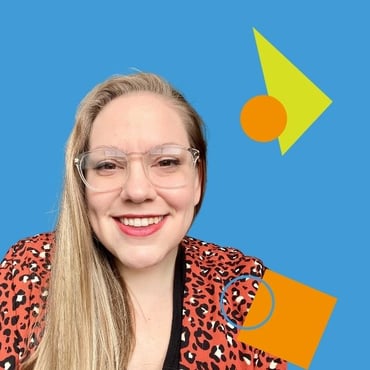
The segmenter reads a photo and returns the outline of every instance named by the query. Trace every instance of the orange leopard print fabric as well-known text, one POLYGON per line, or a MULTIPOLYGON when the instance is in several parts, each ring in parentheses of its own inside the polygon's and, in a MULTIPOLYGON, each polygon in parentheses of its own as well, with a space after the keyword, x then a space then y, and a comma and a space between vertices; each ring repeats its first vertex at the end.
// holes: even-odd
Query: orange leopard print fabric
MULTIPOLYGON (((185 280, 183 298, 181 342, 179 370, 223 370, 272 369, 283 370, 287 369, 286 362, 237 340, 238 329, 226 320, 220 311, 220 296, 226 284, 236 277, 245 274, 262 277, 265 268, 259 259, 245 256, 238 250, 231 248, 224 248, 186 236, 182 242, 185 258, 185 280)), ((22 359, 34 351, 41 339, 44 320, 43 313, 47 302, 49 278, 52 269, 51 252, 55 242, 53 233, 44 233, 19 241, 8 252, 0 265, 0 369, 18 370, 22 359)), ((258 281, 250 278, 244 282, 240 281, 236 282, 224 293, 224 309, 230 320, 241 326, 258 288, 258 281)))

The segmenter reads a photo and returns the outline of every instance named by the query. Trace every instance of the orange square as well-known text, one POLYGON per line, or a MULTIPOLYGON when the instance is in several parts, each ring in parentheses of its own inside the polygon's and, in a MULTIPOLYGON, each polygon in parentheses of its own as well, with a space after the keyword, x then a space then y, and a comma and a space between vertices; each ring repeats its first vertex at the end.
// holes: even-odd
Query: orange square
POLYGON ((336 298, 279 274, 270 270, 266 270, 252 305, 243 325, 245 327, 251 327, 251 330, 240 330, 238 336, 239 340, 249 345, 253 346, 301 367, 308 369, 336 302, 336 298), (271 315, 266 323, 259 326, 266 318, 270 311, 271 315), (271 297, 270 288, 273 293, 271 297))

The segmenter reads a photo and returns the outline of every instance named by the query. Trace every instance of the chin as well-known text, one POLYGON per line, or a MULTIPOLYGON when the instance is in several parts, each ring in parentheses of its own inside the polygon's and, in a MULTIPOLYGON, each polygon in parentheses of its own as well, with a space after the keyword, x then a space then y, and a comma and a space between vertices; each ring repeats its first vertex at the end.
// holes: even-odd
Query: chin
POLYGON ((121 256, 117 255, 116 258, 119 264, 125 268, 138 270, 151 268, 159 265, 166 260, 166 257, 170 254, 170 250, 168 253, 156 253, 152 250, 150 251, 146 248, 135 247, 135 251, 130 250, 128 257, 127 255, 121 256))

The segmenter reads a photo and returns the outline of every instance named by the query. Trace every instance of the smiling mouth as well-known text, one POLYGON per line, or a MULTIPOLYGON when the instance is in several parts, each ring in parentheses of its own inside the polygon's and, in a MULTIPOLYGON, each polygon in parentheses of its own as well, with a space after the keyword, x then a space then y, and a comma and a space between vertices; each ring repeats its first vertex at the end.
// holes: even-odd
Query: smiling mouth
POLYGON ((144 227, 157 224, 163 220, 164 216, 156 216, 154 217, 134 217, 136 218, 123 217, 119 218, 120 223, 121 223, 126 226, 139 227, 144 227))

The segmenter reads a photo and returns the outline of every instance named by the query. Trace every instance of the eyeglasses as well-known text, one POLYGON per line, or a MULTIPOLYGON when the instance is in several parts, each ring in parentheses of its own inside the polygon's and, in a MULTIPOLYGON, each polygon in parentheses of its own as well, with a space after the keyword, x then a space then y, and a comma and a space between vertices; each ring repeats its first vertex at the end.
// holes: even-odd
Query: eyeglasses
POLYGON ((144 171, 148 179, 154 186, 162 188, 177 188, 185 186, 190 180, 195 167, 200 155, 199 150, 192 148, 188 148, 176 145, 164 145, 157 146, 144 153, 135 152, 125 153, 115 148, 107 147, 100 148, 80 154, 74 161, 80 176, 85 185, 95 192, 106 192, 121 189, 130 175, 131 160, 137 159, 141 160, 144 171))

